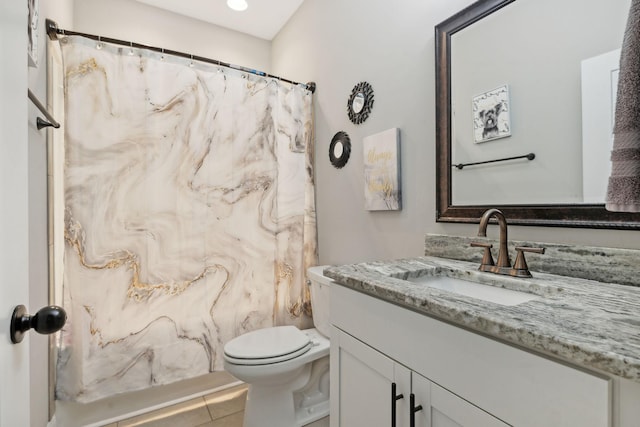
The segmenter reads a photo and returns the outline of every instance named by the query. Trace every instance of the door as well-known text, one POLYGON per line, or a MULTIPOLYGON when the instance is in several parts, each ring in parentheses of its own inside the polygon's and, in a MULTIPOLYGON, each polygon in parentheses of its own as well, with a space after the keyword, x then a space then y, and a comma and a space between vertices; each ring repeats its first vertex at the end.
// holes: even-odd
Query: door
POLYGON ((415 427, 508 427, 508 425, 472 404, 414 372, 411 372, 412 392, 415 401, 414 406, 423 408, 415 412, 415 427))
POLYGON ((25 427, 30 426, 29 407, 29 341, 28 337, 19 345, 12 344, 9 335, 10 318, 15 306, 28 303, 28 194, 27 77, 27 1, 0 1, 0 100, 0 426, 25 427))
POLYGON ((331 427, 340 427, 366 426, 371 427, 408 426, 408 403, 411 377, 408 369, 349 335, 334 327, 331 332, 331 427))

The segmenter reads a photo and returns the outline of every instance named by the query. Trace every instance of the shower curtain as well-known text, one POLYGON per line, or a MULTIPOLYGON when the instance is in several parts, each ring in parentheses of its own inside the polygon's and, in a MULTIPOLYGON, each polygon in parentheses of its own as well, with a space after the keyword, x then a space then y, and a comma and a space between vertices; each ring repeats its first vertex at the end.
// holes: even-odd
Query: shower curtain
POLYGON ((312 96, 305 88, 230 69, 146 50, 112 45, 77 36, 61 39, 64 69, 65 114, 64 205, 64 253, 63 302, 70 319, 60 335, 56 390, 58 399, 88 402, 115 394, 165 384, 223 369, 223 345, 235 336, 258 328, 287 324, 309 327, 309 294, 305 283, 306 267, 316 264, 316 235, 314 198, 312 96))

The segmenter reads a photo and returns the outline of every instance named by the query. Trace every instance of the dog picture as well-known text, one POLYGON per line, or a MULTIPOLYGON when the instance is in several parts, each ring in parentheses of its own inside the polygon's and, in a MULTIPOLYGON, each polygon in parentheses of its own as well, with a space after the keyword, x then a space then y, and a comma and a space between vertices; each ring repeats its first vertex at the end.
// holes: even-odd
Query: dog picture
POLYGON ((483 130, 482 135, 483 139, 495 138, 495 137, 499 136, 498 121, 498 117, 502 109, 502 101, 492 108, 480 111, 479 114, 483 124, 483 130))
POLYGON ((509 95, 508 86, 505 85, 477 96, 473 98, 473 120, 474 142, 479 143, 510 136, 511 134, 509 111, 509 95))

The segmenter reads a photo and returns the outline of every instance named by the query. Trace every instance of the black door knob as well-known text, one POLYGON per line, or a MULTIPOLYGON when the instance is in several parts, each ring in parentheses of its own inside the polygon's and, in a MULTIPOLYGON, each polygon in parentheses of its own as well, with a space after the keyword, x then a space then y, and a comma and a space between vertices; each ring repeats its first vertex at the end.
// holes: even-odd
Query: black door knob
POLYGON ((13 343, 20 343, 23 339, 25 334, 28 330, 33 328, 37 332, 41 334, 50 334, 59 331, 64 325, 67 319, 67 315, 64 309, 58 306, 48 306, 41 309, 33 316, 29 315, 24 305, 19 305, 15 307, 12 317, 10 328, 10 338, 13 343))

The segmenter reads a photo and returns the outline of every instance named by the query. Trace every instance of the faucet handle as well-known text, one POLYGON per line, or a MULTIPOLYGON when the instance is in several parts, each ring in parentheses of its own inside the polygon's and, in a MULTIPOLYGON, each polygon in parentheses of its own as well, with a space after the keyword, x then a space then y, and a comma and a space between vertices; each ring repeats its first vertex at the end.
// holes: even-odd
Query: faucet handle
POLYGON ((491 267, 495 265, 492 255, 491 250, 493 246, 491 243, 479 242, 471 242, 470 245, 472 247, 483 247, 484 251, 483 258, 479 270, 483 271, 487 271, 491 267))
POLYGON ((545 253, 545 247, 536 248, 538 247, 516 247, 517 256, 513 267, 510 273, 511 276, 522 277, 532 277, 525 259, 524 253, 527 252, 541 254, 545 253))

